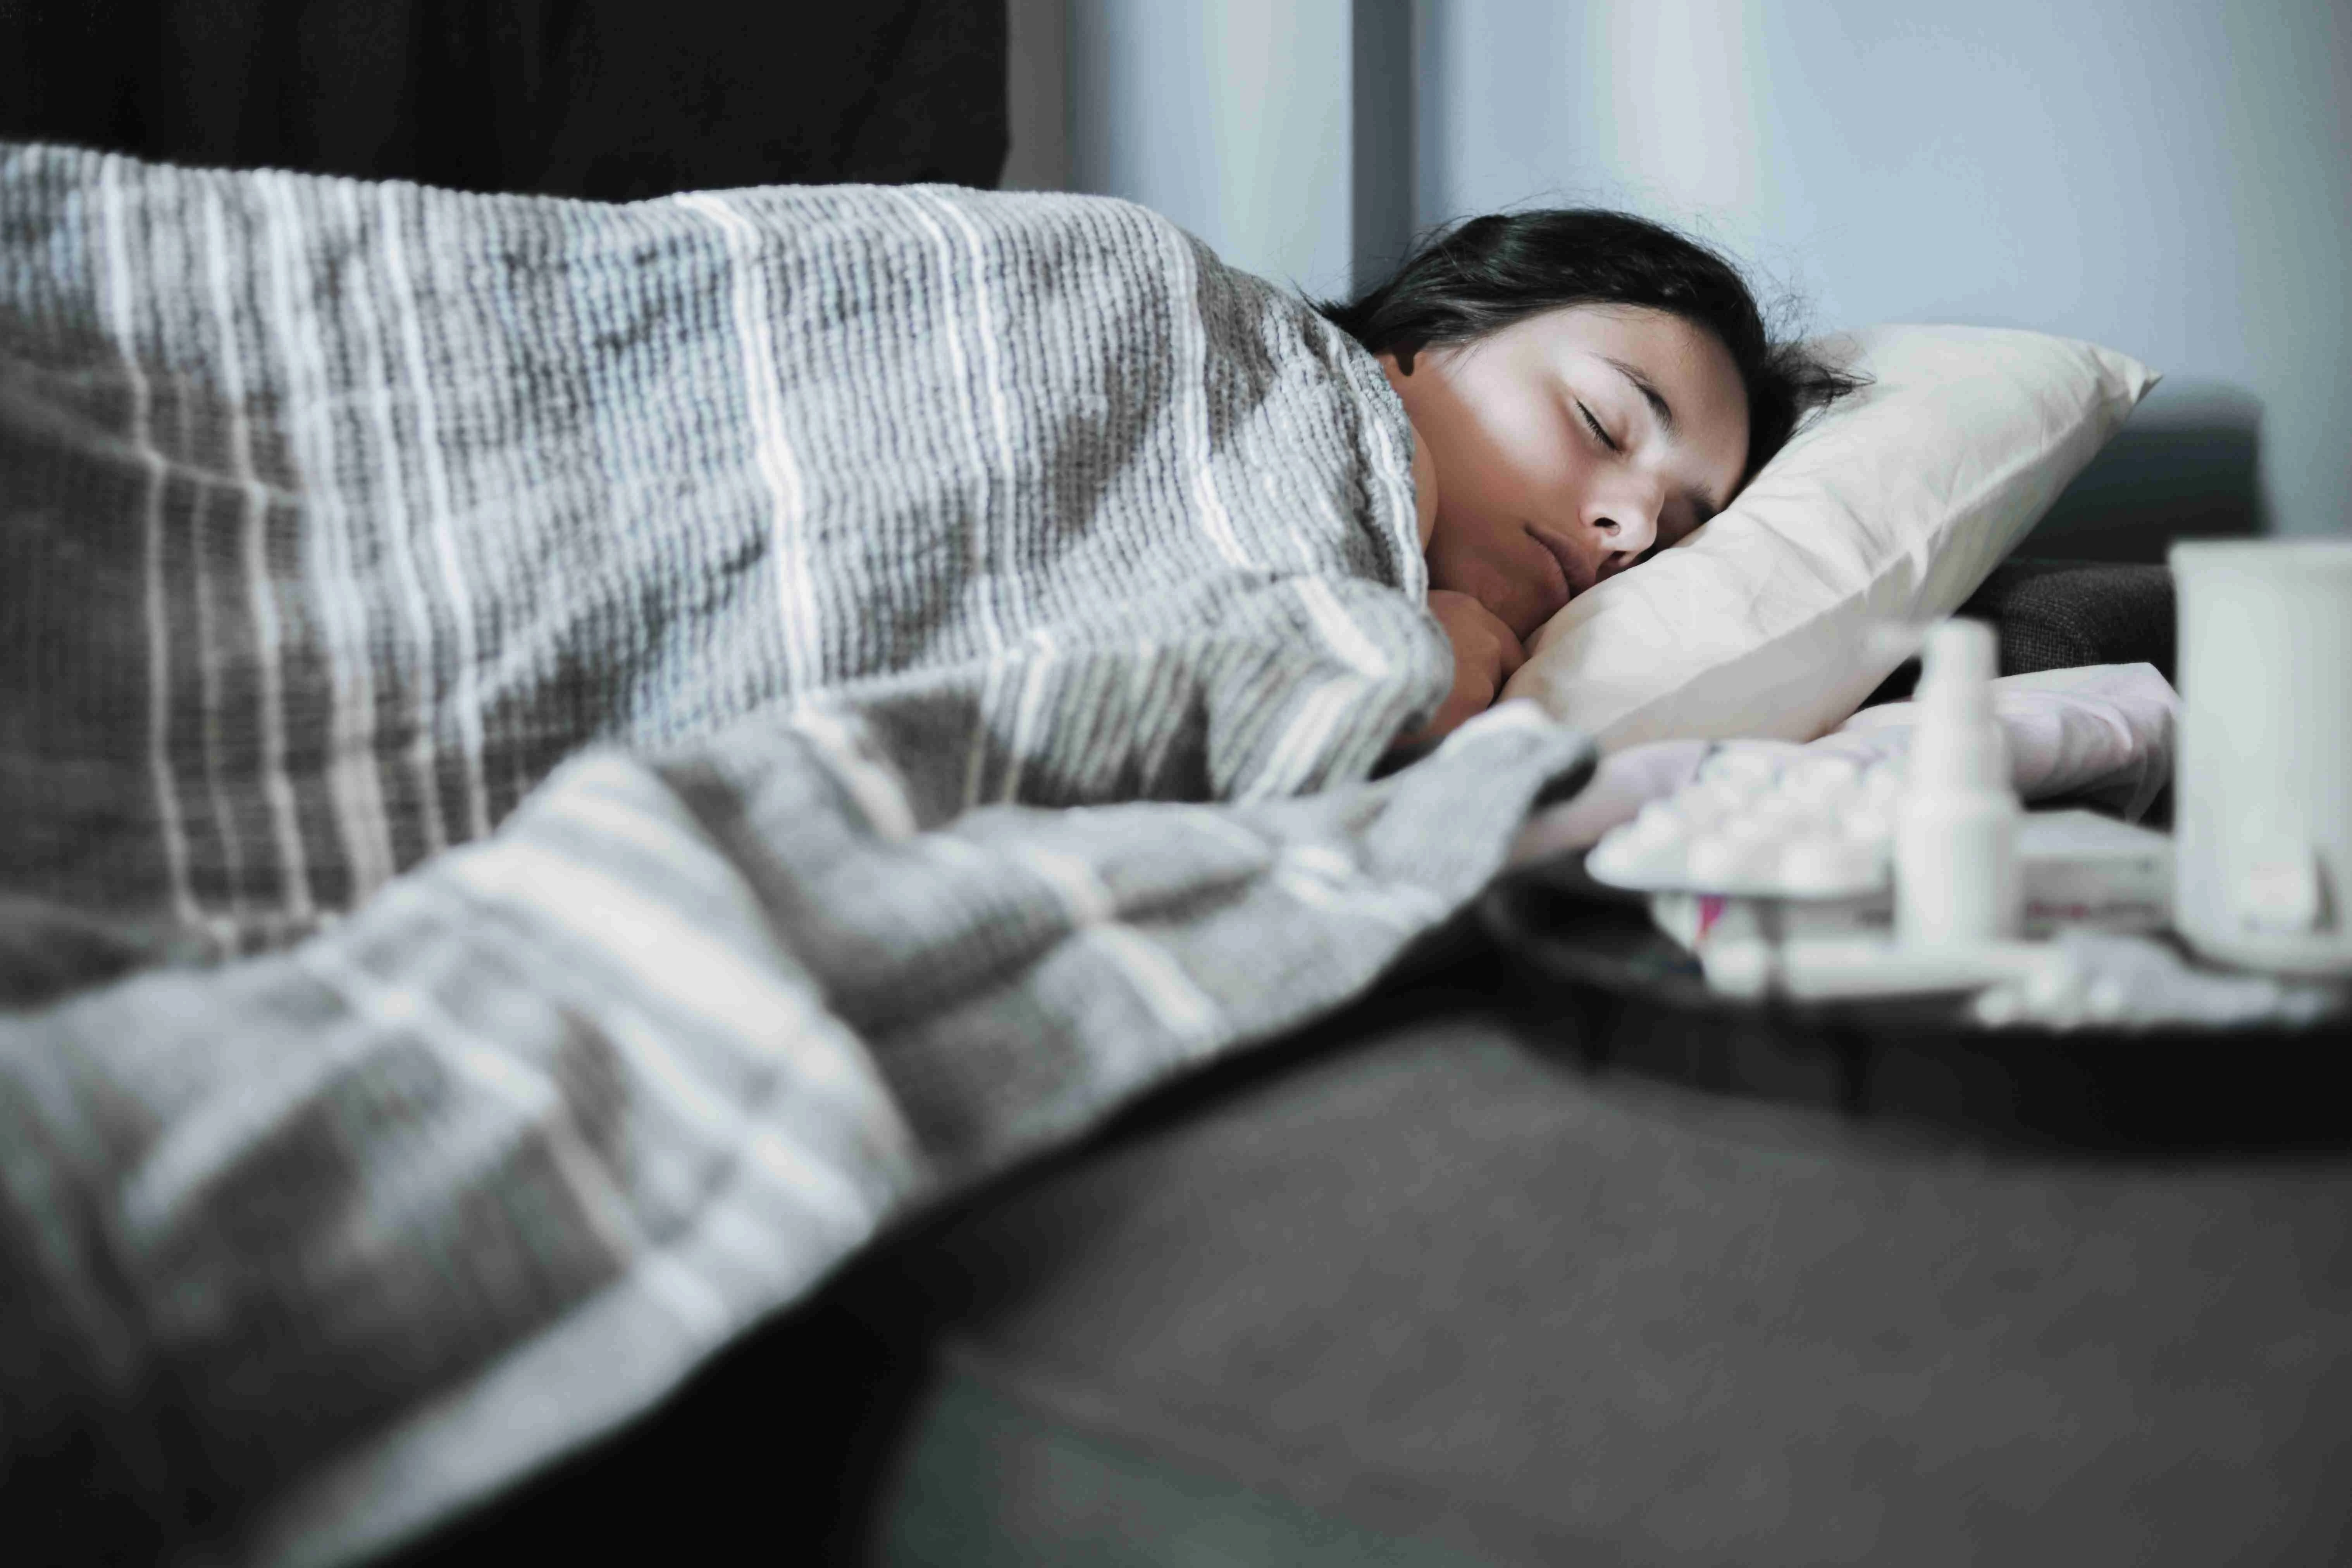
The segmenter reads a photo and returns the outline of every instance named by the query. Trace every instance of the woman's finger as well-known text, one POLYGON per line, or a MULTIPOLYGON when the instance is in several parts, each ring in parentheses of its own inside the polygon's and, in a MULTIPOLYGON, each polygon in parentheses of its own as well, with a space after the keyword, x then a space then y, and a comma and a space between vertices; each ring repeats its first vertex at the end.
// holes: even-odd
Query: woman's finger
POLYGON ((1498 623, 1497 640, 1501 657, 1501 675, 1496 686, 1499 692, 1501 681, 1507 680, 1525 663, 1528 656, 1523 646, 1508 627, 1498 623))

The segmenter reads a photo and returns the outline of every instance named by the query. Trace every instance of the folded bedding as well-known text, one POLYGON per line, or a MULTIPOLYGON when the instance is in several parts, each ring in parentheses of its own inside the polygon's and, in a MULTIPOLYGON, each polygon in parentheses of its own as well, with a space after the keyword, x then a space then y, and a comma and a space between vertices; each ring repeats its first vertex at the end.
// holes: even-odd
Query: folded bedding
MULTIPOLYGON (((2078 801, 2137 823, 2170 784, 2179 695, 2154 665, 2137 663, 2047 669, 2002 677, 1990 683, 2014 787, 2024 802, 2078 801)), ((1664 741, 1634 745, 1608 755, 1577 795, 1532 816, 1518 835, 1511 858, 1519 865, 1591 848, 1611 828, 1633 819, 1646 803, 1669 797, 1696 780, 1708 757, 1729 747, 1843 758, 1861 767, 1906 756, 1918 721, 1918 703, 1904 700, 1866 707, 1822 737, 1802 745, 1773 740, 1664 741)))
POLYGON ((1590 771, 1586 739, 1513 704, 1389 778, 1367 775, 1451 681, 1413 527, 1407 424, 1373 362, 1311 312, 1125 203, 929 188, 748 189, 617 205, 154 165, 58 147, 0 146, 0 1459, 11 1540, 61 1536, 68 1554, 339 1563, 413 1535, 651 1405, 697 1364, 913 1212, 1091 1124, 1146 1085, 1344 1003, 1493 875, 1529 804, 1590 771))
POLYGON ((914 770, 925 823, 981 802, 1268 796, 1359 775, 1451 679, 1450 649, 1424 609, 1405 416, 1371 359, 1302 302, 1218 261, 1163 217, 1113 200, 919 187, 772 187, 614 205, 291 175, 175 169, 37 145, 0 152, 0 461, 8 479, 0 551, 0 651, 16 677, 0 707, 0 819, 11 825, 6 890, 210 928, 250 946, 357 903, 402 868, 485 833, 562 760, 593 741, 658 749, 780 707, 853 708, 955 765, 914 770))

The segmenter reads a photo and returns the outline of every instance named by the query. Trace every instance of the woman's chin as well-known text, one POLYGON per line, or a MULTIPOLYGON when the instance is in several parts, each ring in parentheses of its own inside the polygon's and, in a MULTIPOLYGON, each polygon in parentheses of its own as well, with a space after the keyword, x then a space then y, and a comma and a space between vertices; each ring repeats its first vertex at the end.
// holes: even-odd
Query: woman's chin
POLYGON ((1489 606, 1523 643, 1531 638, 1575 597, 1573 588, 1547 586, 1539 595, 1517 594, 1507 607, 1489 606))
POLYGON ((1552 601, 1549 599, 1532 604, 1523 594, 1500 604, 1483 600, 1488 609, 1525 645, 1565 605, 1566 600, 1552 601))
POLYGON ((1535 582, 1518 562, 1500 569, 1481 562, 1448 563, 1433 556, 1430 563, 1430 587, 1459 593, 1475 599, 1524 643, 1573 596, 1562 576, 1546 568, 1544 582, 1535 582), (1448 565, 1462 566, 1464 570, 1448 570, 1448 565))

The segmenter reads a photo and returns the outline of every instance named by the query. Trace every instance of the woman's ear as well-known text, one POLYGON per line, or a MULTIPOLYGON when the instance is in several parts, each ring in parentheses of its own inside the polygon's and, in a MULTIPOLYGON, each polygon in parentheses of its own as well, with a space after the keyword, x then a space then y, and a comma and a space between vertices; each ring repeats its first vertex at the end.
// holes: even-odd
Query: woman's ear
POLYGON ((1392 351, 1383 351, 1375 357, 1381 366, 1385 378, 1399 395, 1403 396, 1406 391, 1404 384, 1412 373, 1412 354, 1409 350, 1402 356, 1392 351))
POLYGON ((1412 467, 1420 548, 1426 553, 1433 535, 1439 500, 1438 478, 1433 457, 1418 429, 1414 426, 1412 467))

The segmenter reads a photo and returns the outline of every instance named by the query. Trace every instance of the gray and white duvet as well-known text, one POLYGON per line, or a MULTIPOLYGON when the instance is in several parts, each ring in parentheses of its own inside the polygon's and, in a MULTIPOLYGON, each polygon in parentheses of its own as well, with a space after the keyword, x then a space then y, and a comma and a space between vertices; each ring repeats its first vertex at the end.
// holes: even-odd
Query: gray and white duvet
POLYGON ((1389 778, 1368 775, 1451 679, 1413 531, 1407 424, 1372 362, 1309 310, 1127 204, 929 187, 771 188, 611 205, 270 174, 178 170, 58 147, 0 145, 0 1499, 13 1530, 89 1528, 79 1497, 155 1551, 293 1563, 344 1561, 412 1534, 634 1415, 913 1210, 1086 1128, 1147 1085, 1342 1003, 1490 877, 1529 802, 1591 766, 1587 742, 1512 704, 1389 778))

